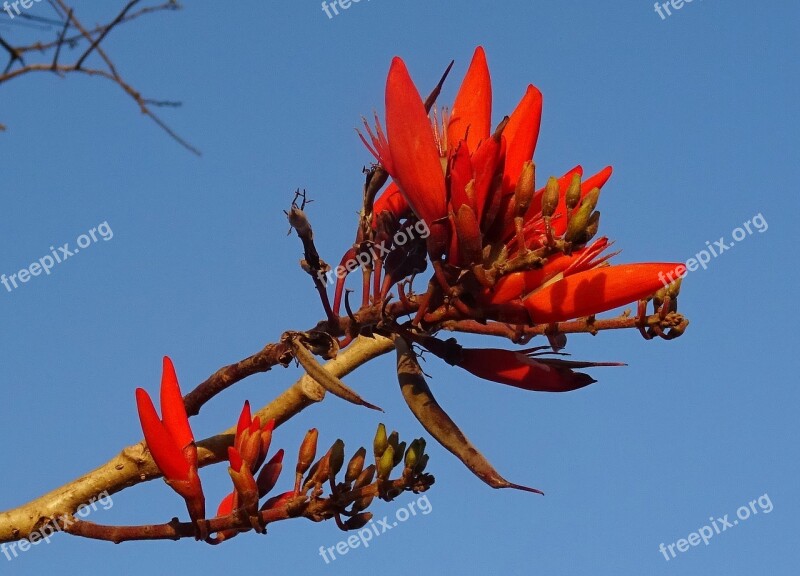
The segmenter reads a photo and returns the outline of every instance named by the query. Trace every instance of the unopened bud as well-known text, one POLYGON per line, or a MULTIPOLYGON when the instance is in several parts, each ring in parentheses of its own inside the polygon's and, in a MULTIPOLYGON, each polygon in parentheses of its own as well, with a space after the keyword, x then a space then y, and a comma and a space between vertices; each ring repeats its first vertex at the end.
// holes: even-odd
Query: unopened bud
POLYGON ((476 263, 481 261, 482 257, 482 237, 479 223, 475 214, 471 207, 466 204, 462 204, 457 213, 455 227, 463 262, 470 263, 476 263))
POLYGON ((560 193, 560 189, 558 181, 555 177, 550 177, 546 185, 543 195, 541 212, 544 217, 552 217, 558 205, 560 193))
POLYGON ((669 285, 666 289, 667 295, 674 299, 678 297, 680 290, 683 278, 679 278, 671 283, 669 285))
POLYGON ((384 424, 380 423, 377 429, 373 444, 374 454, 376 461, 383 454, 386 449, 388 445, 388 441, 387 437, 386 428, 384 424))
POLYGON ((261 470, 256 481, 259 493, 259 498, 263 497, 273 489, 278 480, 282 470, 282 462, 284 454, 284 450, 280 449, 261 470))
POLYGON ((358 498, 353 502, 352 511, 356 512, 364 510, 369 507, 369 506, 375 498, 375 494, 368 494, 358 498))
POLYGON ((535 164, 531 161, 526 161, 523 166, 520 176, 516 184, 515 191, 515 206, 516 216, 524 216, 527 212, 530 206, 535 190, 535 164))
POLYGON ((353 482, 360 475, 363 470, 366 456, 366 449, 362 446, 352 457, 348 464, 345 479, 346 482, 353 482))
POLYGON ((365 469, 364 469, 357 479, 354 485, 353 489, 357 489, 367 485, 371 484, 374 478, 376 467, 374 464, 372 464, 365 469))
POLYGON ((343 440, 337 439, 331 448, 330 457, 330 475, 334 478, 338 474, 342 467, 344 462, 344 450, 345 448, 343 440))
POLYGON ((388 439, 388 443, 396 452, 399 444, 399 433, 396 431, 394 431, 389 435, 388 439))
POLYGON ((405 456, 404 465, 406 469, 413 470, 418 462, 419 452, 419 444, 418 440, 411 441, 411 443, 406 452, 405 456))
POLYGON ((594 188, 584 199, 577 211, 571 215, 565 237, 567 241, 572 242, 580 239, 584 236, 595 207, 599 198, 600 191, 599 188, 594 188))
POLYGON ((394 456, 395 452, 394 448, 390 445, 383 454, 378 462, 377 473, 378 478, 382 480, 388 479, 389 476, 394 466, 394 456))
POLYGON ((573 176, 566 193, 566 199, 565 197, 566 206, 569 210, 573 210, 577 206, 580 201, 581 193, 581 175, 576 172, 573 176))
POLYGON ((328 480, 331 468, 330 467, 331 449, 319 460, 316 470, 310 480, 311 483, 316 484, 320 484, 328 480))
POLYGON ((393 465, 396 466, 403 460, 404 454, 406 450, 406 442, 401 442, 397 447, 394 453, 394 460, 393 465))
POLYGON ((304 474, 314 460, 317 448, 318 432, 317 428, 312 428, 307 433, 300 447, 296 469, 296 473, 300 475, 304 474))
POLYGON ((373 514, 369 512, 365 512, 356 515, 350 518, 342 524, 346 530, 357 530, 362 528, 373 518, 373 514))
MULTIPOLYGON (((652 298, 654 310, 657 311, 663 304, 667 294, 667 288, 663 287, 656 292, 651 298, 652 298)), ((650 299, 649 297, 645 302, 650 299)))
POLYGON ((417 471, 420 473, 424 471, 427 466, 429 459, 429 454, 425 454, 420 457, 419 461, 419 465, 417 467, 417 471))
POLYGON ((587 242, 591 240, 597 233, 599 228, 600 218, 600 211, 595 211, 591 215, 586 227, 585 234, 582 242, 587 242))

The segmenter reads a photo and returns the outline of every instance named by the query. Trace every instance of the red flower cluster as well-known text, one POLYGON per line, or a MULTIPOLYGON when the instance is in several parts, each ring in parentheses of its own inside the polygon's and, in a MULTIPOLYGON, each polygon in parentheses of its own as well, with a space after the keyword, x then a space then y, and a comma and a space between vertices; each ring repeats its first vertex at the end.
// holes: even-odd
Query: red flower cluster
MULTIPOLYGON (((149 394, 143 389, 136 388, 136 400, 141 425, 149 451, 168 485, 185 499, 191 520, 195 523, 205 518, 205 499, 198 472, 197 450, 174 367, 169 357, 164 357, 160 395, 163 418, 159 418, 149 394)), ((284 450, 280 449, 262 468, 270 447, 275 421, 271 420, 262 425, 259 417, 251 418, 250 403, 246 401, 239 418, 233 446, 228 448, 230 468, 229 473, 236 489, 223 500, 217 512, 218 516, 227 515, 240 508, 244 509, 251 518, 257 515, 258 501, 274 487, 281 472, 284 450)), ((219 534, 217 538, 221 541, 232 534, 219 534)))
POLYGON ((280 449, 262 468, 270 447, 275 421, 271 420, 262 426, 259 417, 251 418, 250 403, 246 401, 240 415, 233 446, 228 448, 229 464, 229 473, 236 489, 223 500, 217 512, 218 516, 229 514, 240 507, 245 509, 251 517, 256 514, 259 499, 266 495, 275 485, 282 470, 284 450, 280 449))
POLYGON ((492 87, 484 50, 478 47, 451 110, 431 119, 402 59, 393 59, 386 84, 386 132, 377 118, 374 132, 367 124, 369 140, 361 138, 394 181, 374 205, 376 217, 386 210, 397 219, 412 214, 428 225, 427 252, 445 294, 458 284, 464 287, 460 298, 473 317, 525 324, 551 323, 598 313, 653 295, 662 285, 658 274, 675 268, 675 263, 654 263, 608 266, 603 252, 610 243, 604 237, 587 246, 599 225, 599 212, 595 211, 600 191, 611 175, 610 166, 582 182, 582 168, 577 166, 558 179, 551 178, 545 187, 535 190, 535 170, 532 159, 538 138, 542 106, 542 94, 531 84, 511 115, 503 119, 493 133, 491 129, 492 87))

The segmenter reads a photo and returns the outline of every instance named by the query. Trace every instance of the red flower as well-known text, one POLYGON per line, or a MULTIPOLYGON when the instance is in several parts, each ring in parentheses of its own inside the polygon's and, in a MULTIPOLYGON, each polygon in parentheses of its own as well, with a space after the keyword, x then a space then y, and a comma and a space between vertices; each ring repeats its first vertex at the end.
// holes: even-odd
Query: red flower
POLYGON ((551 284, 522 300, 533 323, 551 323, 599 313, 648 297, 664 286, 659 277, 676 268, 676 263, 641 263, 602 267, 578 273, 551 284))
MULTIPOLYGON (((252 418, 249 401, 245 401, 238 422, 233 445, 228 448, 229 472, 236 489, 222 500, 217 511, 217 517, 227 515, 239 508, 243 508, 252 516, 256 516, 259 499, 266 495, 275 485, 282 469, 284 450, 280 450, 262 467, 270 447, 275 421, 271 420, 262 425, 259 417, 252 418)), ((237 532, 233 531, 217 534, 220 541, 230 537, 237 532)))
MULTIPOLYGON (((431 119, 402 59, 393 59, 386 83, 386 133, 376 117, 375 131, 366 126, 371 143, 361 137, 394 181, 374 205, 397 216, 409 209, 430 228, 426 247, 444 295, 462 282, 460 313, 470 310, 475 317, 523 324, 555 322, 605 311, 650 296, 663 285, 658 276, 676 268, 674 263, 651 263, 608 267, 606 262, 612 255, 600 256, 609 243, 605 238, 587 247, 598 228, 600 214, 595 209, 601 190, 611 176, 611 166, 582 181, 583 169, 579 165, 536 191, 532 159, 538 139, 542 108, 542 94, 531 84, 512 114, 491 133, 492 82, 483 49, 478 46, 450 111, 443 109, 440 122, 435 109, 431 119), (399 192, 407 203, 397 203, 399 192)), ((375 299, 384 297, 387 290, 373 290, 375 299)), ((376 276, 382 272, 380 262, 374 267, 376 276)), ((376 278, 374 286, 387 286, 376 278)), ((337 305, 343 282, 337 288, 337 305)))
POLYGON ((612 363, 577 362, 550 358, 534 358, 525 353, 499 349, 476 349, 462 348, 461 358, 457 365, 483 379, 505 384, 532 391, 555 392, 563 392, 575 390, 597 382, 587 374, 573 371, 573 368, 581 368, 601 366, 617 366, 621 364, 612 363))
POLYGON ((163 419, 159 418, 154 405, 148 393, 142 388, 136 388, 137 408, 142 428, 148 448, 155 462, 169 486, 185 499, 190 516, 194 522, 205 517, 205 501, 197 467, 197 452, 192 431, 190 427, 178 381, 172 361, 166 355, 163 360, 163 366, 160 396, 163 419))

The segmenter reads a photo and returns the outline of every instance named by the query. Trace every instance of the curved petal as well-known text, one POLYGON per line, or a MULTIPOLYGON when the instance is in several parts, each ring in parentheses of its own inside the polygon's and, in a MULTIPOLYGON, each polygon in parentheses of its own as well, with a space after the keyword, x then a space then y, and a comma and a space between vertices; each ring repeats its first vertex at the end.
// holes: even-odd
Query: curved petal
POLYGON ((252 423, 250 404, 246 399, 237 424, 236 434, 236 438, 238 441, 242 434, 252 423))
POLYGON ((164 425, 179 448, 183 449, 194 441, 193 434, 190 427, 182 395, 173 363, 169 357, 165 356, 163 360, 163 365, 161 387, 161 406, 164 425))
POLYGON ((558 322, 599 313, 648 297, 664 286, 665 275, 670 273, 674 276, 676 268, 682 265, 675 263, 638 263, 603 267, 585 271, 566 277, 525 298, 523 302, 533 323, 545 323, 558 322))
POLYGON ((491 304, 499 304, 523 297, 538 289, 547 282, 552 280, 560 274, 574 274, 596 267, 612 256, 612 254, 599 258, 601 253, 610 245, 606 237, 601 237, 589 246, 576 250, 569 255, 561 253, 549 258, 547 262, 540 268, 508 274, 500 278, 491 290, 487 289, 482 295, 482 301, 491 304))
POLYGON ((492 96, 491 81, 488 66, 483 48, 479 46, 475 51, 467 73, 462 83, 454 103, 447 128, 448 146, 452 149, 462 140, 466 140, 469 150, 474 151, 482 140, 486 140, 490 136, 492 96))
POLYGON ((372 223, 373 229, 377 229, 377 219, 379 214, 385 211, 389 212, 398 220, 409 215, 410 208, 405 198, 395 182, 391 182, 373 204, 373 218, 372 223))
POLYGON ((444 173, 432 129, 421 98, 402 59, 395 57, 392 62, 387 80, 385 100, 388 143, 392 160, 391 174, 414 212, 430 226, 436 221, 447 215, 444 173))
POLYGON ((463 348, 462 353, 462 361, 457 365, 480 378, 532 391, 553 392, 563 392, 575 390, 597 382, 586 373, 575 372, 568 368, 552 366, 529 357, 524 354, 508 350, 498 349, 473 349, 463 348))
POLYGON ((148 448, 157 466, 168 480, 188 481, 190 473, 190 466, 183 456, 181 450, 172 438, 157 414, 151 398, 144 389, 136 388, 136 399, 139 418, 148 448))
POLYGON ((532 159, 538 138, 541 120, 542 106, 542 93, 532 85, 529 85, 525 94, 511 115, 508 123, 503 132, 503 136, 507 142, 507 147, 503 182, 504 192, 509 193, 513 191, 521 172, 524 163, 532 159))
POLYGON ((234 491, 226 496, 221 502, 218 508, 216 516, 219 517, 226 516, 232 513, 234 508, 234 503, 236 492, 234 491))

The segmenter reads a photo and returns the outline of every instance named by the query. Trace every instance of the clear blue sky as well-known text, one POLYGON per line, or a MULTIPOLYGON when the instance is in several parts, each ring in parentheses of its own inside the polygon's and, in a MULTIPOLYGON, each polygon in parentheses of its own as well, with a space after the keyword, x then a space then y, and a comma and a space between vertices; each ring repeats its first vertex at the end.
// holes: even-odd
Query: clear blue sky
MULTIPOLYGON (((683 339, 646 342, 634 332, 571 337, 568 350, 581 359, 626 361, 628 368, 595 370, 601 383, 567 395, 535 394, 480 381, 431 360, 427 366, 435 393, 471 438, 509 479, 542 488, 546 497, 488 489, 443 449, 431 445, 432 509, 327 565, 317 551, 347 537, 331 523, 288 522, 275 525, 267 538, 248 534, 216 549, 189 541, 112 545, 61 536, 8 562, 0 555, 0 573, 202 573, 260 570, 272 574, 408 573, 616 575, 796 574, 798 566, 798 390, 796 245, 798 204, 793 172, 798 163, 797 2, 693 1, 662 20, 649 0, 609 2, 450 2, 363 0, 329 20, 316 0, 281 2, 188 2, 185 11, 147 18, 116 31, 106 44, 124 77, 150 97, 183 100, 183 108, 163 113, 170 123, 205 154, 197 159, 168 139, 113 84, 82 78, 27 77, 3 86, 0 98, 2 199, 0 273, 11 274, 105 221, 114 233, 10 293, 0 286, 3 457, 0 510, 16 506, 89 470, 140 438, 133 388, 157 389, 162 354, 172 355, 186 391, 221 366, 255 352, 286 329, 308 328, 322 316, 313 287, 296 265, 301 252, 282 215, 295 188, 304 186, 315 201, 309 211, 324 258, 336 261, 353 237, 364 164, 371 160, 353 130, 361 115, 382 108, 385 76, 392 55, 402 55, 420 86, 431 87, 451 57, 458 63, 441 101, 449 101, 477 43, 486 47, 494 82, 496 119, 511 110, 530 81, 544 93, 544 117, 536 158, 540 175, 561 174, 579 162, 590 172, 612 163, 615 172, 601 199, 602 229, 624 250, 617 262, 687 259, 759 214, 767 224, 686 278, 679 305, 693 322, 683 339), (773 506, 669 561, 657 550, 690 534, 766 493, 773 506)), ((316 425, 327 444, 342 436, 350 451, 370 440, 379 416, 332 398, 280 428, 275 442, 294 452, 305 429, 316 425)), ((300 375, 292 368, 254 377, 224 394, 192 422, 199 437, 232 424, 244 399, 263 405, 300 375)), ((185 513, 179 499, 160 480, 125 492, 96 521, 127 523, 160 522, 185 513)), ((388 357, 347 378, 350 385, 387 410, 383 421, 410 438, 423 433, 402 402, 388 357)), ((230 488, 223 467, 202 473, 210 501, 230 488)), ((77 8, 90 23, 107 16, 99 2, 78 2, 77 8)), ((414 497, 374 506, 376 516, 392 515, 414 497)), ((0 20, 0 31, 12 41, 20 31, 0 20)), ((50 15, 44 2, 30 10, 50 15)))

